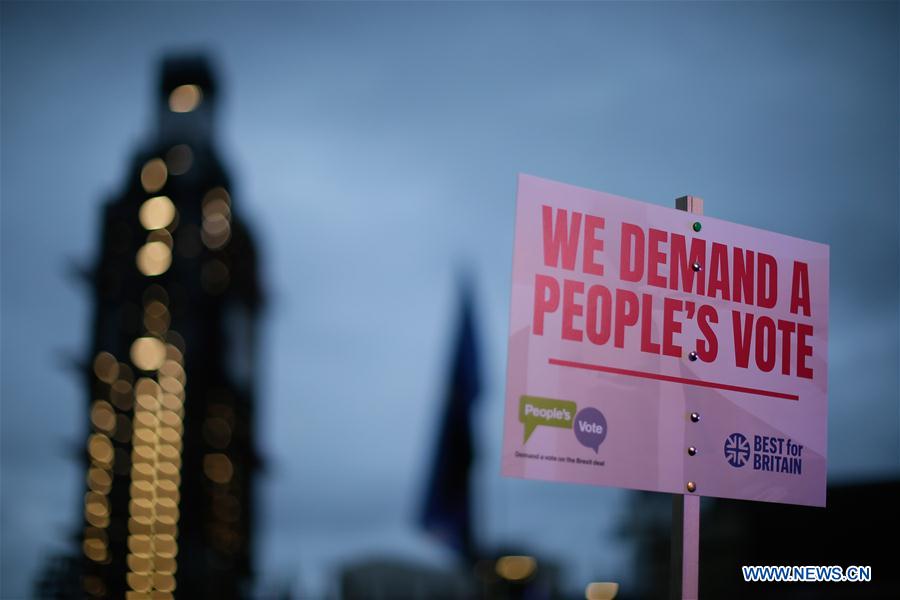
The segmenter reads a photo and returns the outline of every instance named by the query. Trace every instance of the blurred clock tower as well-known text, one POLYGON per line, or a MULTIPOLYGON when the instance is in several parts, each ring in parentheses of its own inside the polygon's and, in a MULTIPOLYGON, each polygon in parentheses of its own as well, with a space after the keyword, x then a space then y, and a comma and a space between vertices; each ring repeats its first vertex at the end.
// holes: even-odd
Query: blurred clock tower
POLYGON ((252 574, 253 484, 259 465, 254 436, 255 331, 262 300, 254 241, 240 218, 229 177, 216 152, 214 134, 217 88, 210 65, 202 56, 168 57, 162 62, 154 138, 136 154, 121 192, 103 207, 98 257, 90 275, 94 324, 85 374, 88 432, 83 455, 86 488, 82 503, 84 522, 78 533, 81 556, 66 569, 58 568, 56 581, 46 576, 39 590, 52 596, 102 598, 237 598, 249 595, 252 574))

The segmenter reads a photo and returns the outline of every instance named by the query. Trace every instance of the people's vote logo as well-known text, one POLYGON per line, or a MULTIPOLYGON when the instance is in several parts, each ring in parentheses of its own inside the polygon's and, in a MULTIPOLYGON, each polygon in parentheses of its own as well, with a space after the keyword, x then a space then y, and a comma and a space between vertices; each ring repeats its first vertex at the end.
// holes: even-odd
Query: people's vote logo
POLYGON ((607 423, 603 414, 595 408, 589 407, 581 410, 576 414, 574 425, 574 433, 579 443, 588 448, 593 449, 596 454, 607 434, 607 423))

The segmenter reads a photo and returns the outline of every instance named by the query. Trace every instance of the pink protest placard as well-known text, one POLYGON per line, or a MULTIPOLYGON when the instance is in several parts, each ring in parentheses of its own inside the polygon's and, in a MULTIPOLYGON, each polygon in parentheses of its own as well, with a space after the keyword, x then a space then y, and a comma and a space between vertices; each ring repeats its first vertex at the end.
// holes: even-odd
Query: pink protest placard
POLYGON ((825 506, 827 424, 828 246, 707 217, 520 174, 517 201, 502 471, 507 476, 752 500, 825 506))

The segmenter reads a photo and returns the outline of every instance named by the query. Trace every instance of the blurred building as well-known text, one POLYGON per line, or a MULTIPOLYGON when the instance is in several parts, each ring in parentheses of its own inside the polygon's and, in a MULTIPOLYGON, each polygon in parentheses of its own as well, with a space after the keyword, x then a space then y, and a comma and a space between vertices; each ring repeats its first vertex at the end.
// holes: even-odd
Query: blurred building
POLYGON ((213 129, 217 90, 211 69, 202 57, 168 58, 162 63, 155 140, 136 155, 121 194, 106 204, 102 217, 99 257, 90 275, 94 313, 89 365, 84 369, 89 430, 83 457, 87 490, 83 498, 84 525, 78 535, 82 554, 78 560, 51 565, 39 584, 38 593, 47 596, 113 598, 230 598, 247 596, 252 575, 253 485, 259 466, 254 439, 254 331, 261 300, 254 244, 234 205, 229 178, 215 151, 213 129))

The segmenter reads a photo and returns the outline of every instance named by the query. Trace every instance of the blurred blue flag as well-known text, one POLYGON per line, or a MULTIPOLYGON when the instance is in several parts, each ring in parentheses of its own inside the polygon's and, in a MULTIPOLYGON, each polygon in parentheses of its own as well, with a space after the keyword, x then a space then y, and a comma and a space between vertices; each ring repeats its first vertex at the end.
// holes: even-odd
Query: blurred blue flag
POLYGON ((464 557, 473 558, 475 551, 472 530, 472 519, 470 501, 470 470, 474 460, 473 435, 471 424, 471 411, 480 388, 480 380, 471 288, 463 284, 455 345, 450 360, 451 369, 448 380, 442 420, 439 428, 433 463, 422 516, 422 526, 464 557))

